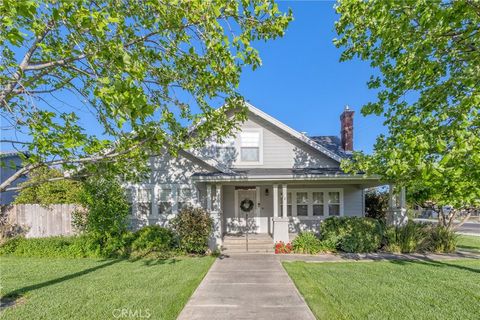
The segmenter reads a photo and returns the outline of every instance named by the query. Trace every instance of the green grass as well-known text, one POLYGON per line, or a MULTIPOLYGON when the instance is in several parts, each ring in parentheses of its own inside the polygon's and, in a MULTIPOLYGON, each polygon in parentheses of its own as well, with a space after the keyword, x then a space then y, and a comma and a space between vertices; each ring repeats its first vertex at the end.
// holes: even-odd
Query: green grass
POLYGON ((480 312, 480 260, 436 261, 416 261, 325 263, 284 262, 283 265, 312 310, 318 319, 478 319, 480 312))
POLYGON ((135 261, 123 260, 67 259, 8 257, 1 256, 0 263, 1 296, 16 297, 16 305, 1 311, 0 319, 113 319, 119 313, 118 309, 125 309, 132 314, 137 311, 136 318, 149 313, 152 319, 175 319, 214 261, 213 257, 190 258, 186 257, 166 260, 139 260, 135 261))
POLYGON ((480 236, 476 236, 460 235, 458 238, 457 248, 461 250, 465 250, 474 251, 480 252, 480 236))

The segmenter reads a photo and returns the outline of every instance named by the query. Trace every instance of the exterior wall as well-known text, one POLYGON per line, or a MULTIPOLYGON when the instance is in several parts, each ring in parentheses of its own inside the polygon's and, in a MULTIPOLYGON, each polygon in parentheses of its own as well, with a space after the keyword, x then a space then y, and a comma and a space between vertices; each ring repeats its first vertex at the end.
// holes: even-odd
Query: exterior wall
POLYGON ((240 140, 237 136, 234 140, 235 151, 230 152, 221 158, 217 158, 216 149, 214 141, 210 142, 208 146, 201 150, 201 154, 207 157, 216 158, 221 163, 233 168, 290 168, 339 167, 339 163, 323 154, 319 151, 305 144, 274 126, 268 123, 262 119, 251 114, 248 120, 242 125, 240 130, 256 129, 261 129, 263 138, 261 152, 263 151, 263 160, 262 164, 245 165, 236 163, 239 156, 240 144, 240 140))
MULTIPOLYGON (((17 155, 11 155, 13 156, 8 156, 0 158, 0 163, 1 181, 4 181, 15 173, 18 169, 22 167, 21 158, 17 155)), ((14 201, 16 194, 17 196, 17 191, 8 191, 0 193, 0 204, 3 205, 9 204, 14 201)), ((13 182, 10 187, 14 187, 21 183, 26 181, 28 177, 22 177, 13 182)))
MULTIPOLYGON (((364 209, 363 198, 363 188, 358 185, 287 185, 287 189, 306 189, 304 190, 319 188, 335 189, 339 188, 343 190, 343 216, 363 216, 364 209)), ((238 232, 245 231, 245 221, 243 216, 236 216, 235 211, 235 186, 226 184, 223 188, 223 223, 224 225, 223 232, 238 232)), ((273 185, 263 185, 258 187, 260 188, 260 209, 258 215, 253 213, 250 217, 257 217, 253 223, 253 227, 259 227, 256 225, 261 225, 261 229, 257 229, 258 232, 272 233, 273 203, 273 185), (267 196, 266 189, 269 190, 267 196)), ((328 217, 290 217, 289 232, 297 232, 310 230, 316 232, 318 232, 321 221, 328 217)), ((279 215, 281 209, 279 204, 279 215)), ((281 191, 281 184, 279 188, 281 191)))

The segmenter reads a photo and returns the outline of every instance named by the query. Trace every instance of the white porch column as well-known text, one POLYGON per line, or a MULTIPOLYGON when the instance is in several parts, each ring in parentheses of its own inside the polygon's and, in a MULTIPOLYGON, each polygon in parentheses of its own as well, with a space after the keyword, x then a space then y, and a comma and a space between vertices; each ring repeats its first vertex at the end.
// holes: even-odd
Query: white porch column
MULTIPOLYGON (((213 220, 213 230, 212 235, 209 242, 209 247, 212 251, 220 249, 222 244, 222 195, 221 190, 222 192, 222 187, 219 183, 215 187, 215 205, 213 209, 209 211, 210 215, 213 220)), ((211 185, 207 185, 207 208, 209 205, 212 209, 211 195, 212 195, 211 185)))
POLYGON ((387 218, 387 223, 392 225, 399 226, 404 225, 408 220, 407 212, 406 207, 406 191, 405 187, 401 187, 399 195, 394 193, 394 186, 390 184, 389 189, 389 200, 388 204, 389 206, 387 218))
POLYGON ((275 218, 279 216, 278 211, 278 185, 274 184, 273 187, 273 217, 275 218))
POLYGON ((286 193, 286 185, 282 185, 282 189, 283 193, 282 197, 283 215, 282 217, 279 217, 278 208, 279 203, 278 194, 278 185, 273 185, 273 206, 274 210, 273 225, 273 233, 274 243, 281 241, 285 243, 289 243, 289 235, 288 230, 289 220, 286 216, 286 208, 287 204, 286 193))
POLYGON ((282 186, 282 216, 283 218, 287 218, 287 186, 288 185, 284 184, 282 186))
POLYGON ((207 184, 206 186, 207 190, 207 211, 210 212, 212 211, 212 188, 211 184, 207 184))

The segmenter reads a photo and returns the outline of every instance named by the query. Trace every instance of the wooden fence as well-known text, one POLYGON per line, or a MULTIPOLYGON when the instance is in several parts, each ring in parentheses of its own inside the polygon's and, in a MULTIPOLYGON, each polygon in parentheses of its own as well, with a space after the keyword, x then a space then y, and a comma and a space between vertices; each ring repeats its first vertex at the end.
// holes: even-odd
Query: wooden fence
POLYGON ((17 224, 27 229, 26 237, 42 237, 64 235, 73 235, 74 231, 72 227, 72 214, 76 209, 80 209, 79 205, 71 204, 57 204, 46 207, 36 204, 25 204, 21 205, 15 205, 7 206, 2 208, 2 214, 5 214, 8 221, 13 224, 17 224))

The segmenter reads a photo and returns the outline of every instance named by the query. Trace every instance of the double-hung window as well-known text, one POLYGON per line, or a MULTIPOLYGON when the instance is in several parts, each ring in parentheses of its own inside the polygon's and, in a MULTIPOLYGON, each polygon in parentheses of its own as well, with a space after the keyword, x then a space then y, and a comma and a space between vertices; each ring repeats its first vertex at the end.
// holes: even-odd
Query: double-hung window
POLYGON ((178 211, 179 211, 186 207, 190 204, 192 196, 192 193, 190 188, 182 188, 177 191, 178 193, 178 211))
POLYGON ((137 203, 138 209, 138 213, 142 215, 151 215, 152 213, 152 191, 154 191, 150 188, 139 188, 137 194, 138 199, 137 203))
POLYGON ((324 192, 312 192, 312 210, 313 216, 323 216, 324 214, 324 192))
POLYGON ((159 190, 159 192, 157 205, 158 209, 158 214, 160 215, 167 214, 171 213, 172 209, 173 197, 172 189, 170 188, 163 188, 159 190))
POLYGON ((297 192, 296 197, 296 201, 297 205, 296 206, 297 212, 297 216, 308 216, 308 203, 309 205, 308 196, 308 192, 297 192))
POLYGON ((340 192, 328 192, 328 207, 329 215, 332 216, 339 216, 340 214, 340 192))
POLYGON ((253 164, 261 162, 261 131, 245 131, 240 133, 240 161, 244 163, 251 163, 253 164))

